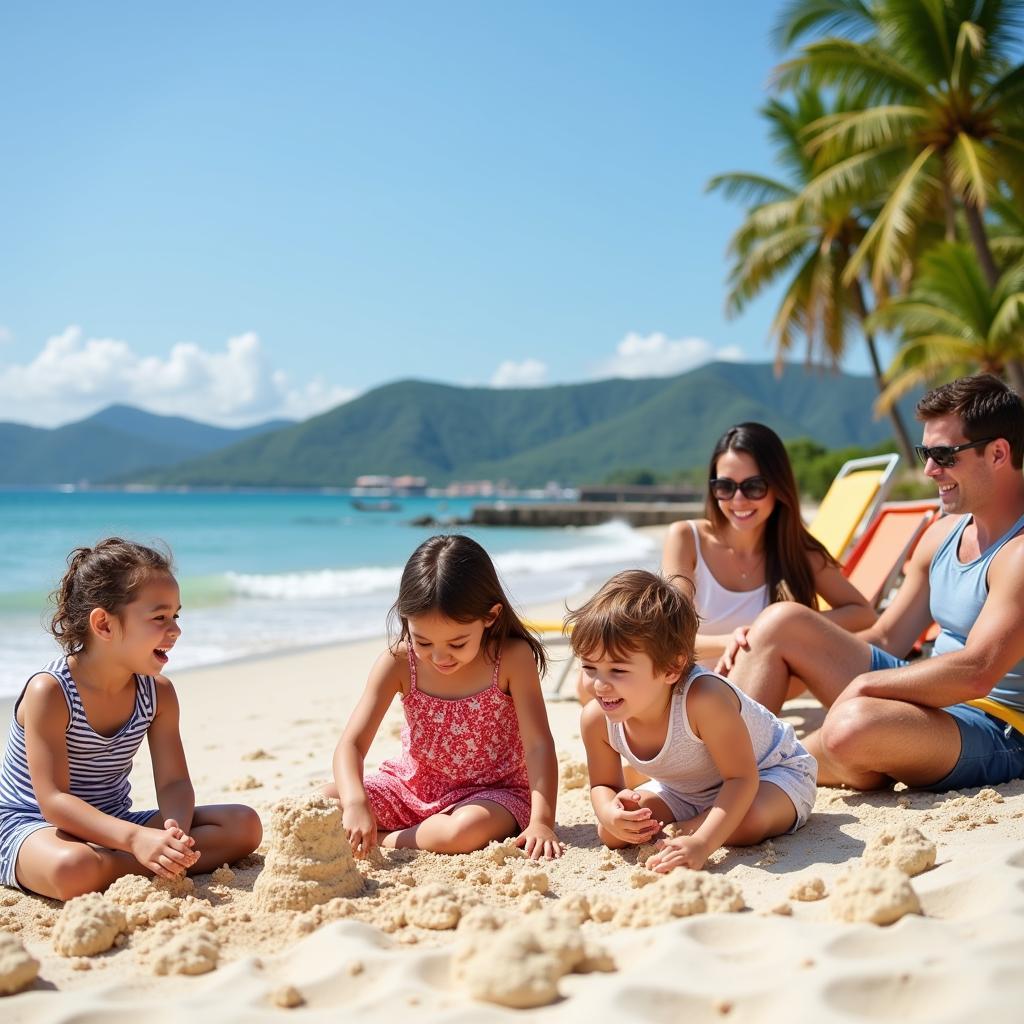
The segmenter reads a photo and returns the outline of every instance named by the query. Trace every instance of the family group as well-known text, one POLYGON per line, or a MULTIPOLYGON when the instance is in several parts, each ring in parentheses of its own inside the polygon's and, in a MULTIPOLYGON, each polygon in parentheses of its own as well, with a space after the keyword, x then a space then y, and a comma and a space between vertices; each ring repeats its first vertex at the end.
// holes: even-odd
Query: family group
MULTIPOLYGON (((917 449, 944 512, 917 543, 898 592, 879 616, 803 524, 792 468, 778 435, 759 423, 742 423, 723 434, 710 459, 705 518, 670 527, 660 574, 638 569, 619 572, 566 618, 565 629, 580 666, 581 725, 598 836, 609 847, 655 843, 646 866, 656 871, 702 867, 717 847, 755 843, 800 828, 813 810, 816 784, 871 789, 897 782, 938 790, 994 785, 1024 775, 1024 574, 1024 408, 1019 397, 995 377, 979 374, 933 389, 917 405, 924 441, 917 449), (786 698, 806 689, 824 706, 822 725, 801 740, 779 716, 786 698), (939 627, 931 657, 903 660, 932 621, 939 627)), ((257 812, 242 805, 196 806, 179 732, 176 690, 161 672, 180 633, 178 588, 168 556, 130 541, 112 538, 71 553, 50 628, 65 653, 29 680, 14 707, 0 781, 0 883, 61 900, 100 889, 128 872, 165 877, 207 872, 252 853, 263 837, 257 812), (144 736, 149 740, 158 807, 133 811, 127 775, 144 736)), ((556 858, 564 852, 555 827, 558 766, 540 682, 548 661, 543 644, 514 611, 486 550, 468 536, 434 536, 418 547, 405 567, 389 621, 391 636, 337 745, 328 795, 341 802, 343 827, 358 858, 381 846, 460 854, 510 836, 532 858, 556 858), (400 755, 367 774, 363 764, 386 712, 397 697, 405 710, 400 755)))

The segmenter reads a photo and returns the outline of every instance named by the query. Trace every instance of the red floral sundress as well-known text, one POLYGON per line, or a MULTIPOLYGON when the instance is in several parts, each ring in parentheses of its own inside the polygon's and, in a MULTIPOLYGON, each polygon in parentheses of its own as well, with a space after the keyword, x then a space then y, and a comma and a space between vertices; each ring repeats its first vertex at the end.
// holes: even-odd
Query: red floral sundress
POLYGON ((400 757, 383 762, 378 771, 365 776, 364 787, 378 827, 387 831, 414 826, 435 813, 446 811, 467 802, 485 799, 505 807, 514 816, 521 831, 530 820, 531 795, 524 751, 513 700, 499 688, 500 656, 496 663, 489 688, 459 699, 445 699, 417 689, 416 657, 409 647, 410 691, 403 699, 406 721, 401 734, 402 751, 400 757))

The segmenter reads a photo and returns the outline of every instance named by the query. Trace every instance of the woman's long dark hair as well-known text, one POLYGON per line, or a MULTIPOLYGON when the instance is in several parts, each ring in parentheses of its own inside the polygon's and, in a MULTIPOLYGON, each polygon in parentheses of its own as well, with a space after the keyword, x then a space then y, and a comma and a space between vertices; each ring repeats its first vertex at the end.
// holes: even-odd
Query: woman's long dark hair
MULTIPOLYGON (((748 455, 757 463, 759 473, 767 482, 775 499, 775 505, 766 525, 764 541, 765 573, 770 602, 792 600, 811 608, 819 608, 810 555, 819 553, 828 565, 838 564, 821 543, 808 532, 801 519, 799 496, 789 457, 779 436, 767 426, 754 422, 745 422, 729 428, 717 442, 710 458, 709 481, 716 476, 718 458, 728 451, 737 451, 748 455)), ((704 510, 716 533, 724 532, 729 523, 711 491, 709 482, 704 510)))
POLYGON ((402 574, 398 597, 388 614, 390 633, 398 636, 394 643, 411 642, 408 624, 409 617, 436 612, 453 621, 465 623, 486 619, 495 603, 502 606, 494 622, 485 628, 482 644, 493 662, 497 659, 507 637, 521 639, 529 645, 540 674, 546 670, 547 661, 543 644, 522 623, 504 592, 491 559, 482 546, 466 535, 435 535, 421 544, 409 559, 402 574))

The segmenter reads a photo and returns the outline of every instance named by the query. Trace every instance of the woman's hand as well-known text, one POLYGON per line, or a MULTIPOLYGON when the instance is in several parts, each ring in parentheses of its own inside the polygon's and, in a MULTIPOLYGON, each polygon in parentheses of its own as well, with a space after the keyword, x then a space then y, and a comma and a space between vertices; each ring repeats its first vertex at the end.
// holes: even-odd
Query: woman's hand
POLYGON ((524 849, 525 854, 532 859, 554 859, 560 857, 564 851, 564 844, 558 839, 554 830, 548 826, 531 822, 527 827, 515 840, 515 845, 524 849))
POLYGON ((727 676, 734 664, 737 655, 740 650, 750 650, 748 638, 750 626, 741 626, 734 631, 724 651, 715 668, 716 673, 727 676))
POLYGON ((366 859, 377 844, 377 826, 373 815, 365 801, 354 801, 347 804, 344 808, 342 818, 342 824, 350 843, 354 857, 358 859, 366 859))
POLYGON ((710 853, 704 842, 692 836, 680 836, 671 839, 659 841, 657 853, 648 858, 645 865, 648 869, 661 873, 666 873, 677 867, 686 867, 697 871, 703 868, 710 853))
POLYGON ((663 823, 657 820, 650 808, 640 806, 641 795, 634 790, 625 789, 618 792, 604 810, 601 819, 602 825, 618 839, 631 845, 639 845, 649 840, 662 829, 663 823))

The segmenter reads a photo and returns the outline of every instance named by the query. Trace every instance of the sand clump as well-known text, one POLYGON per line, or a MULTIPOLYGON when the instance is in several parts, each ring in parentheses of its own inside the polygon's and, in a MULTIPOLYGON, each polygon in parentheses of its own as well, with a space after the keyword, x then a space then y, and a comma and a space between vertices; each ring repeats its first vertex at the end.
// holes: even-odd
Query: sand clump
POLYGON ((559 762, 559 791, 564 792, 585 787, 589 782, 589 776, 586 762, 565 758, 559 762))
POLYGON ((118 936, 128 930, 125 913, 117 904, 99 893, 88 893, 68 901, 64 906, 53 932, 53 946, 59 954, 66 957, 89 956, 104 952, 113 946, 118 936))
POLYGON ((559 998, 558 982, 566 973, 615 970, 615 964, 602 948, 594 945, 584 937, 578 924, 560 915, 548 914, 538 915, 529 922, 518 921, 509 914, 499 913, 490 908, 481 908, 467 915, 459 929, 457 945, 452 958, 452 978, 476 999, 514 1008, 523 1009, 550 1004, 559 998))
POLYGON ((180 916, 184 904, 189 906, 195 902, 193 895, 195 888, 193 881, 186 876, 171 880, 152 878, 136 875, 127 875, 117 880, 109 886, 104 895, 106 899, 120 908, 124 914, 127 932, 155 925, 159 921, 180 916))
POLYGON ((914 827, 904 827, 896 829, 888 829, 878 834, 868 843, 862 858, 864 865, 881 868, 895 868, 909 876, 915 876, 933 867, 936 859, 936 845, 914 827))
POLYGON ((263 911, 306 911, 315 906, 340 897, 350 897, 362 891, 364 881, 354 862, 350 845, 341 823, 341 812, 336 802, 318 794, 298 800, 281 800, 272 809, 273 844, 253 889, 256 904, 263 911))
POLYGON ((39 962, 27 952, 20 940, 9 932, 0 932, 0 995, 8 995, 16 993, 31 985, 38 975, 39 962))
POLYGON ((893 923, 908 914, 918 914, 922 912, 918 897, 905 874, 894 867, 884 868, 865 866, 857 868, 836 880, 831 901, 831 916, 847 922, 868 922, 881 925, 893 923))
POLYGON ((465 908, 474 904, 478 901, 470 894, 459 892, 448 886, 437 883, 431 883, 411 890, 406 897, 403 908, 405 921, 409 924, 434 931, 443 931, 453 929, 457 926, 465 908))
POLYGON ((794 885, 789 894, 790 899, 802 902, 811 902, 823 899, 827 896, 827 890, 824 881, 819 877, 814 876, 800 881, 794 885))
POLYGON ((678 869, 626 896, 620 896, 610 893, 593 893, 587 899, 590 920, 628 927, 648 927, 677 918, 702 913, 728 913, 744 909, 745 903, 740 890, 724 877, 703 872, 678 869))
POLYGON ((214 970, 218 965, 220 954, 220 944, 214 932, 202 927, 174 933, 151 960, 153 972, 158 975, 198 975, 214 970))

